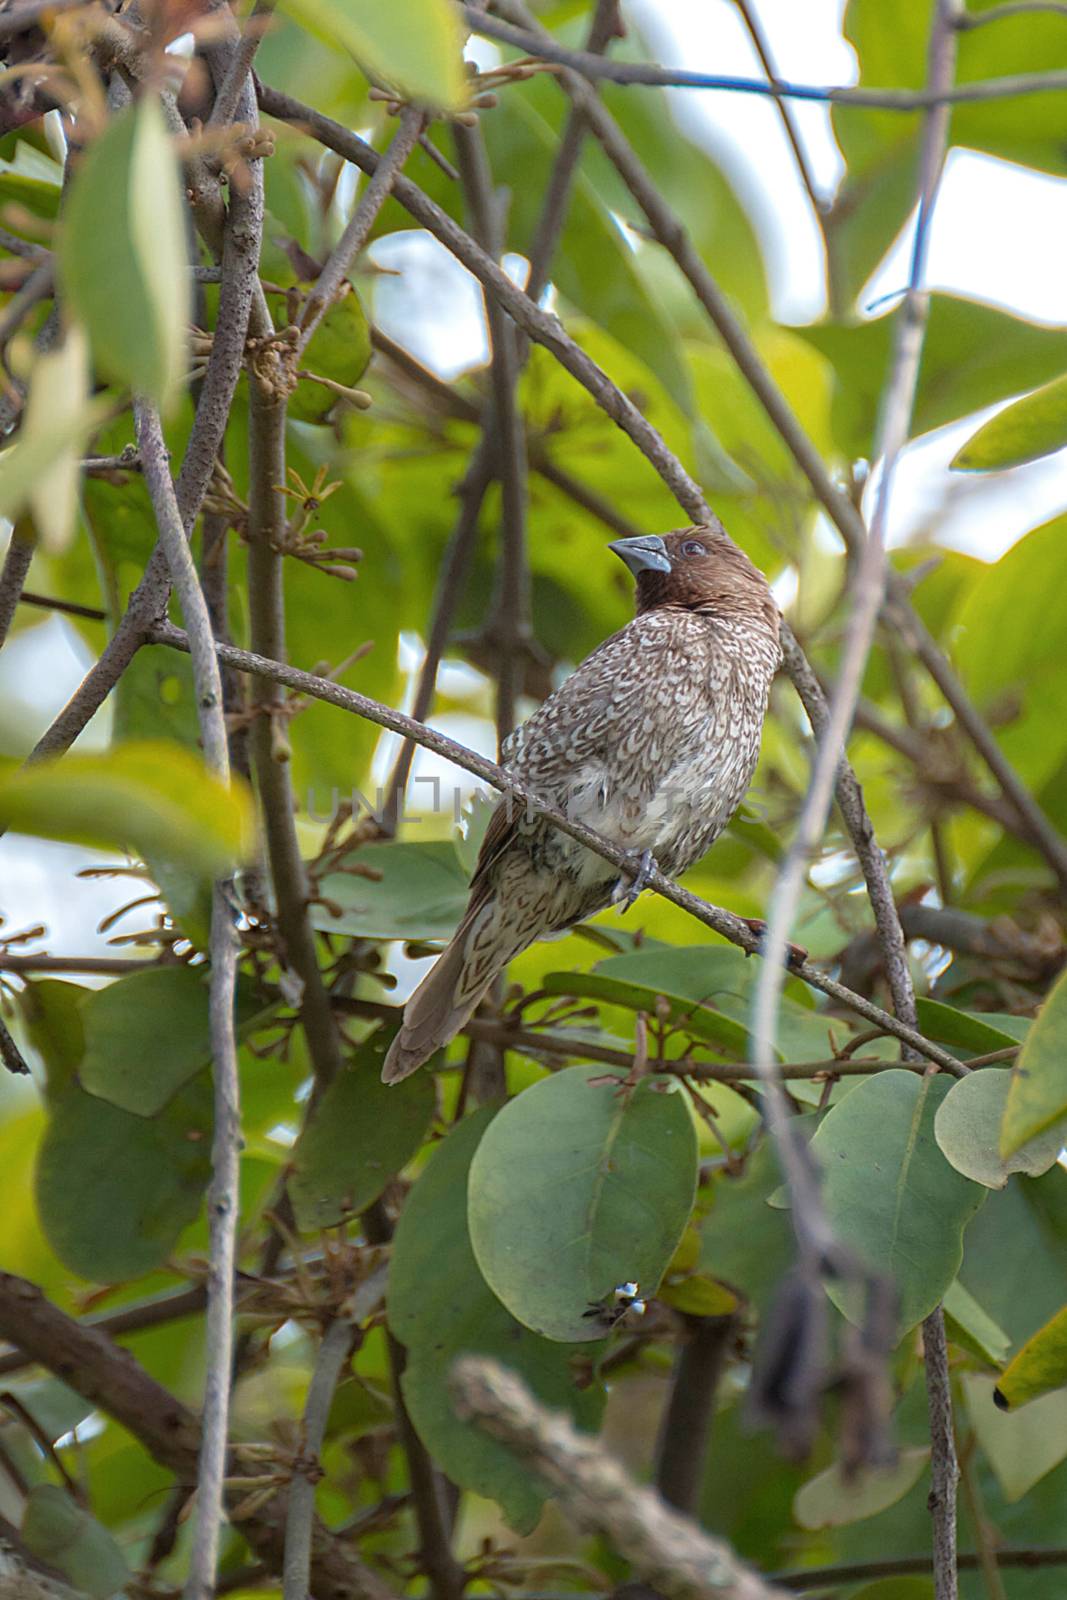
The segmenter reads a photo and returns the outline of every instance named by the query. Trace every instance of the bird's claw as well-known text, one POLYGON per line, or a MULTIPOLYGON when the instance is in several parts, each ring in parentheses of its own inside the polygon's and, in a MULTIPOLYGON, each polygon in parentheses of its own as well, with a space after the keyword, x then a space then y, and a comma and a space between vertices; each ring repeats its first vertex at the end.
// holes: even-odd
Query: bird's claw
POLYGON ((621 874, 612 891, 611 903, 618 906, 621 914, 628 910, 648 885, 656 864, 651 850, 646 849, 636 857, 634 873, 625 871, 621 874))

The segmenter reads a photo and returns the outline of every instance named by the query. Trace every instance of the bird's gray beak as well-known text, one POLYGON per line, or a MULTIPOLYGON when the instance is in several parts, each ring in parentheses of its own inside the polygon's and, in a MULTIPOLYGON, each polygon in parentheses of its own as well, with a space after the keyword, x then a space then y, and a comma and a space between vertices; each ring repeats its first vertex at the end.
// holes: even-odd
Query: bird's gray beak
POLYGON ((623 560, 635 577, 644 571, 670 572, 671 564, 663 539, 658 536, 653 535, 621 539, 609 544, 609 548, 623 560))

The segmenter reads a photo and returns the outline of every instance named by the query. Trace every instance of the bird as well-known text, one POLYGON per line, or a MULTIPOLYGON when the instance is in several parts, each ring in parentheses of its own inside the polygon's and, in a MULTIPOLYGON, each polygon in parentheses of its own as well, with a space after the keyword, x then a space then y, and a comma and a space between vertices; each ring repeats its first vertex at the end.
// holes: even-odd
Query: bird
POLYGON ((765 577, 718 524, 701 524, 666 533, 625 537, 608 545, 635 577, 635 618, 597 647, 503 744, 501 766, 551 807, 595 830, 627 852, 635 869, 625 874, 543 818, 504 796, 490 817, 472 878, 467 909, 452 939, 405 1004, 401 1026, 387 1051, 381 1078, 389 1084, 407 1078, 458 1033, 508 963, 539 938, 568 929, 614 903, 635 900, 652 864, 674 877, 701 857, 728 824, 750 783, 756 765, 771 684, 781 661, 779 613, 765 577))

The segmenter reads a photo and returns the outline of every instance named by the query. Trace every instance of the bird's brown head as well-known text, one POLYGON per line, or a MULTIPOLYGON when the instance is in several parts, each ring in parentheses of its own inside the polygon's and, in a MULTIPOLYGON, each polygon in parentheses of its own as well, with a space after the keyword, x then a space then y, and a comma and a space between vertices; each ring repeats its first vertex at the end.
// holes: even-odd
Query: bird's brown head
POLYGON ((636 579, 636 603, 638 614, 655 609, 697 610, 713 616, 737 617, 766 624, 777 635, 779 614, 765 577, 722 530, 708 525, 698 525, 665 534, 619 539, 609 546, 627 565, 636 579))

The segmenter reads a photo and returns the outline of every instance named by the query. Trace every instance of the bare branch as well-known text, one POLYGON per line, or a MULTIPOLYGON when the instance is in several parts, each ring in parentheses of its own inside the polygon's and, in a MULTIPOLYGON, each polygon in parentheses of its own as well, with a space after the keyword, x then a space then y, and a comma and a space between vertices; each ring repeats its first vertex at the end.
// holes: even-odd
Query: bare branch
POLYGON ((354 1336, 353 1323, 346 1317, 342 1317, 331 1324, 322 1341, 308 1391, 303 1421, 300 1457, 290 1488, 286 1522, 283 1579, 283 1600, 308 1600, 316 1481, 320 1469, 318 1463, 334 1393, 352 1348, 354 1336))
MULTIPOLYGON (((287 747, 275 690, 267 680, 252 687, 251 708, 256 714, 250 730, 250 751, 260 802, 268 858, 275 895, 277 926, 282 946, 278 957, 295 976, 300 993, 296 1000, 319 1088, 324 1088, 343 1068, 341 1043, 319 967, 314 937, 307 914, 311 891, 296 832, 287 747)), ((273 388, 268 375, 253 373, 250 384, 249 448, 249 532, 248 577, 250 630, 255 649, 282 658, 286 649, 282 562, 286 523, 284 494, 286 405, 283 388, 273 388)))
POLYGON ((924 1362, 930 1424, 932 1481, 929 1502, 934 1531, 933 1564, 936 1600, 954 1600, 958 1592, 958 1567, 956 1545, 956 1510, 958 1474, 947 1344, 943 1309, 939 1306, 922 1323, 924 1362))
POLYGON ((408 107, 402 112, 395 135, 354 210, 340 240, 322 270, 304 305, 300 319, 300 336, 296 349, 297 356, 302 354, 333 302, 353 262, 366 243, 375 219, 392 190, 394 181, 421 135, 424 118, 419 110, 408 107))
POLYGON ((522 30, 469 4, 462 8, 471 30, 522 51, 525 56, 566 67, 589 80, 658 87, 680 87, 815 102, 862 109, 877 109, 909 113, 941 106, 1019 98, 1038 93, 1062 92, 1067 86, 1067 72, 1061 71, 1015 75, 957 85, 945 92, 874 87, 816 86, 727 75, 708 74, 641 63, 608 61, 584 51, 574 50, 522 30))
MULTIPOLYGON (((226 1468, 233 1343, 233 1298, 238 1212, 238 1163, 240 1143, 239 1086, 234 1011, 237 964, 237 943, 226 883, 217 881, 213 889, 210 946, 209 1012, 214 1092, 214 1128, 209 1216, 210 1251, 203 1431, 199 1461, 194 1545, 185 1592, 186 1600, 211 1600, 214 1595, 226 1468)), ((207 767, 222 782, 229 781, 229 757, 219 665, 210 618, 179 509, 158 414, 142 400, 134 405, 142 467, 153 505, 163 550, 182 609, 190 644, 200 729, 207 767)))
POLYGON ((213 129, 225 126, 235 119, 258 46, 267 30, 273 13, 272 0, 257 0, 255 5, 234 48, 223 78, 217 90, 207 127, 213 129))
MULTIPOLYGON (((491 441, 493 467, 501 487, 501 535, 494 590, 484 634, 490 647, 496 678, 496 729, 499 749, 515 725, 517 703, 524 684, 526 659, 533 637, 530 619, 529 576, 526 549, 527 472, 525 424, 515 393, 520 366, 517 328, 492 295, 485 302, 491 344, 490 397, 485 424, 491 441)), ((500 196, 494 192, 492 174, 480 127, 455 126, 454 133, 457 160, 473 237, 493 260, 501 259, 504 245, 500 196)))
POLYGON ((668 1600, 774 1600, 784 1594, 741 1563, 732 1549, 668 1507, 653 1490, 638 1486, 596 1440, 576 1430, 569 1418, 538 1403, 518 1376, 489 1359, 466 1357, 453 1366, 451 1383, 457 1410, 508 1446, 530 1469, 554 1487, 563 1510, 583 1530, 602 1534, 633 1566, 635 1574, 668 1600))
POLYGON ((35 544, 31 530, 20 520, 12 529, 0 574, 0 648, 5 641, 23 593, 23 585, 33 559, 35 544))
MULTIPOLYGON (((934 1569, 931 1558, 924 1556, 904 1556, 775 1574, 774 1581, 788 1591, 805 1591, 856 1584, 891 1576, 930 1573, 934 1569)), ((996 1558, 1000 1567, 1027 1570, 1037 1570, 1067 1564, 1067 1548, 1040 1548, 1026 1549, 997 1547, 996 1558)), ((959 1570, 975 1571, 981 1568, 981 1555, 975 1551, 958 1555, 959 1570)))

